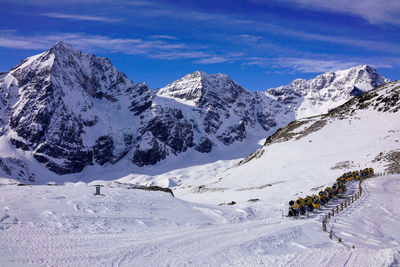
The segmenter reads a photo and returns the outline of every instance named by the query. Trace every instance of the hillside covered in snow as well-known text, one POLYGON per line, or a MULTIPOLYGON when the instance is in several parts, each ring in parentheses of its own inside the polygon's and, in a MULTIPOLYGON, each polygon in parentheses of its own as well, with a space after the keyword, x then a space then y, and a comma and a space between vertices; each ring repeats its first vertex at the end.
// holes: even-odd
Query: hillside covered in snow
MULTIPOLYGON (((16 182, 0 179, 0 262, 2 266, 142 266, 148 265, 157 266, 299 266, 396 266, 400 258, 399 237, 399 176, 385 176, 368 179, 364 184, 364 196, 333 220, 327 227, 343 238, 343 245, 329 238, 328 234, 321 229, 321 218, 328 208, 298 220, 282 217, 274 202, 251 202, 247 205, 221 206, 199 204, 183 201, 163 192, 149 192, 132 189, 117 183, 110 183, 101 190, 103 195, 93 196, 94 187, 81 182, 56 185, 17 186, 16 182)), ((293 183, 301 189, 303 181, 299 179, 293 183)))
POLYGON ((292 121, 306 116, 322 114, 355 96, 388 81, 369 66, 360 66, 341 71, 326 73, 310 80, 296 80, 290 85, 259 92, 244 89, 225 74, 208 74, 199 71, 190 74, 154 92, 144 83, 135 83, 114 67, 108 59, 84 53, 63 42, 59 42, 48 51, 26 59, 6 73, 0 75, 0 132, 0 155, 2 176, 33 182, 40 178, 44 181, 63 175, 79 173, 78 178, 91 173, 109 173, 114 178, 132 173, 142 173, 152 169, 153 165, 167 164, 176 168, 214 162, 220 159, 240 159, 259 148, 258 141, 269 136, 292 121), (181 154, 188 159, 181 164, 181 154), (116 170, 119 175, 112 175, 116 170))
POLYGON ((396 81, 378 87, 353 99, 323 115, 297 120, 280 129, 267 139, 262 147, 245 159, 210 178, 205 176, 188 182, 192 187, 188 188, 182 187, 177 189, 177 194, 188 200, 212 203, 223 200, 246 201, 251 198, 258 198, 279 203, 283 208, 287 206, 287 201, 297 196, 301 191, 304 195, 317 193, 320 189, 331 185, 343 173, 354 170, 372 167, 378 172, 400 173, 400 82, 396 81))

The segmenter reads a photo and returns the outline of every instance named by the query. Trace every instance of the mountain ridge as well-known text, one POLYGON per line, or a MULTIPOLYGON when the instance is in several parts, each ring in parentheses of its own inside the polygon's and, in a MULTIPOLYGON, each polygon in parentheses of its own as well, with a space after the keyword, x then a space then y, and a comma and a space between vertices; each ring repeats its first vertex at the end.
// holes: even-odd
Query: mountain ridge
POLYGON ((344 103, 354 96, 359 95, 380 85, 391 81, 378 74, 374 68, 368 65, 361 65, 349 69, 332 72, 323 73, 312 79, 297 79, 287 85, 269 89, 265 92, 274 99, 285 105, 290 105, 292 110, 297 113, 297 117, 306 117, 326 113, 331 109, 344 103), (299 103, 298 99, 304 100, 299 103))
MULTIPOLYGON (((116 69, 108 59, 84 53, 63 42, 58 42, 54 47, 40 54, 25 59, 0 78, 0 100, 3 104, 0 110, 0 122, 2 137, 17 149, 32 154, 35 159, 52 171, 60 175, 81 172, 86 166, 113 164, 123 159, 137 166, 154 165, 172 155, 176 155, 192 149, 202 153, 209 153, 221 146, 231 146, 239 142, 244 142, 250 135, 264 133, 267 137, 277 129, 300 117, 294 108, 271 96, 271 92, 260 92, 246 90, 235 82, 227 74, 209 74, 199 71, 189 74, 156 91, 151 90, 145 83, 134 83, 124 74, 116 69)), ((384 78, 371 69, 369 73, 363 73, 371 76, 370 85, 383 83, 384 78)))
POLYGON ((249 198, 249 192, 244 192, 251 189, 251 198, 268 199, 273 201, 283 194, 288 199, 278 204, 286 209, 288 200, 298 198, 299 192, 303 195, 310 195, 317 194, 320 189, 330 185, 343 173, 368 167, 374 168, 375 172, 400 173, 400 137, 399 115, 400 107, 400 81, 394 81, 375 88, 322 115, 299 119, 278 130, 266 140, 263 146, 248 157, 211 177, 204 175, 197 179, 193 178, 184 182, 182 186, 176 189, 175 194, 184 197, 194 192, 201 186, 202 191, 192 195, 190 199, 194 201, 200 201, 205 198, 210 204, 217 199, 233 199, 238 202, 246 202, 249 198), (302 180, 301 191, 295 184, 302 180))

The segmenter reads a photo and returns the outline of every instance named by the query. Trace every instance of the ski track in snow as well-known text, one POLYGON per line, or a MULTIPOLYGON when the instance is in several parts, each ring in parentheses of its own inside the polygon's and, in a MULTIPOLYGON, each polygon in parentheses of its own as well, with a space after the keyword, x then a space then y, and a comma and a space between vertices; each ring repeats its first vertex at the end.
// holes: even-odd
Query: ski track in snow
POLYGON ((308 218, 296 219, 275 217, 266 219, 247 219, 236 214, 238 208, 209 206, 185 202, 160 193, 125 190, 115 191, 103 189, 106 193, 105 198, 95 198, 89 193, 94 189, 83 184, 52 187, 41 186, 31 187, 1 186, 0 203, 0 262, 2 266, 150 266, 352 266, 395 266, 399 264, 400 214, 396 205, 399 201, 400 179, 396 176, 370 178, 364 184, 365 190, 363 197, 346 210, 329 222, 328 226, 349 245, 355 245, 356 249, 349 249, 333 240, 329 239, 327 234, 321 230, 321 219, 324 213, 314 214, 308 218), (134 224, 127 217, 132 216, 138 218, 144 214, 138 214, 147 207, 154 216, 155 226, 145 221, 144 226, 134 224), (191 217, 199 216, 199 220, 193 221, 179 213, 189 213, 191 217), (161 201, 166 205, 160 209, 156 204, 161 201), (163 208, 170 209, 170 213, 163 213, 163 208), (134 213, 129 213, 129 209, 135 209, 134 213), (129 201, 129 197, 133 197, 135 201, 129 201), (130 202, 124 207, 122 202, 130 202), (116 201, 121 201, 119 208, 116 201))

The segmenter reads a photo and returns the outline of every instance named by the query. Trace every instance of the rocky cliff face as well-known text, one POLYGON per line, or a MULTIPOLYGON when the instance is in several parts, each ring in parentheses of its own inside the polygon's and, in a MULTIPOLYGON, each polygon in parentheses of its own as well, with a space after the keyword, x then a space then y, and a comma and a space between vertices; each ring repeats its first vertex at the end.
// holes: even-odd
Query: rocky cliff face
POLYGON ((183 104, 193 106, 193 110, 201 123, 196 127, 205 134, 210 136, 223 144, 228 145, 234 142, 244 140, 248 132, 257 128, 261 128, 267 131, 277 126, 277 122, 271 117, 267 111, 269 106, 274 104, 270 99, 263 94, 246 90, 236 83, 225 74, 219 74, 209 75, 203 72, 198 71, 185 76, 179 80, 172 83, 165 87, 160 89, 156 94, 160 97, 165 97, 174 99, 183 104))
POLYGON ((7 73, 2 79, 2 92, 5 93, 4 104, 6 110, 2 119, 6 122, 3 126, 3 132, 7 132, 10 140, 17 148, 32 151, 35 158, 51 170, 59 174, 74 172, 80 172, 85 166, 95 164, 102 164, 120 156, 119 152, 113 150, 114 142, 110 135, 109 129, 105 129, 99 125, 108 119, 102 115, 109 113, 121 114, 120 109, 126 110, 123 115, 133 117, 151 105, 151 91, 146 85, 133 83, 122 73, 115 68, 108 59, 85 54, 64 43, 59 42, 53 48, 39 55, 26 59, 7 73), (97 136, 85 136, 93 127, 97 128, 97 136))
POLYGON ((333 108, 356 95, 384 83, 385 79, 368 66, 361 66, 345 71, 323 74, 312 80, 296 80, 290 85, 259 92, 247 91, 224 74, 209 75, 203 72, 194 72, 154 92, 145 83, 135 84, 114 67, 108 59, 81 52, 65 43, 60 42, 44 53, 26 59, 7 73, 0 75, 0 134, 16 148, 31 153, 35 159, 57 174, 81 172, 85 166, 94 165, 114 164, 122 159, 126 159, 139 166, 152 165, 168 157, 192 149, 202 153, 208 153, 220 146, 229 146, 236 142, 245 141, 249 134, 264 131, 266 136, 300 116, 324 113, 327 108, 333 108))

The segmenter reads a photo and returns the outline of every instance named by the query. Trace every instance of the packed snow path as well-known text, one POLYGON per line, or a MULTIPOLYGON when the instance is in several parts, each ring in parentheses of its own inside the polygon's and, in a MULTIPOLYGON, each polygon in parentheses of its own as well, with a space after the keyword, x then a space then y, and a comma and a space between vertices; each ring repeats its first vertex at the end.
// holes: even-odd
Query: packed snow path
POLYGON ((400 180, 397 175, 370 179, 364 183, 369 193, 355 205, 335 219, 333 226, 335 231, 357 247, 351 250, 329 239, 321 229, 320 216, 296 220, 274 216, 268 219, 248 219, 252 210, 235 207, 218 207, 194 204, 175 199, 164 193, 135 191, 120 188, 104 189, 106 196, 102 198, 93 198, 93 188, 83 184, 78 184, 54 187, 43 186, 21 187, 6 185, 0 187, 0 262, 2 266, 32 265, 37 266, 87 266, 91 265, 120 266, 205 266, 352 266, 396 266, 400 259, 400 227, 398 223, 400 216, 398 204, 400 200, 400 180))

